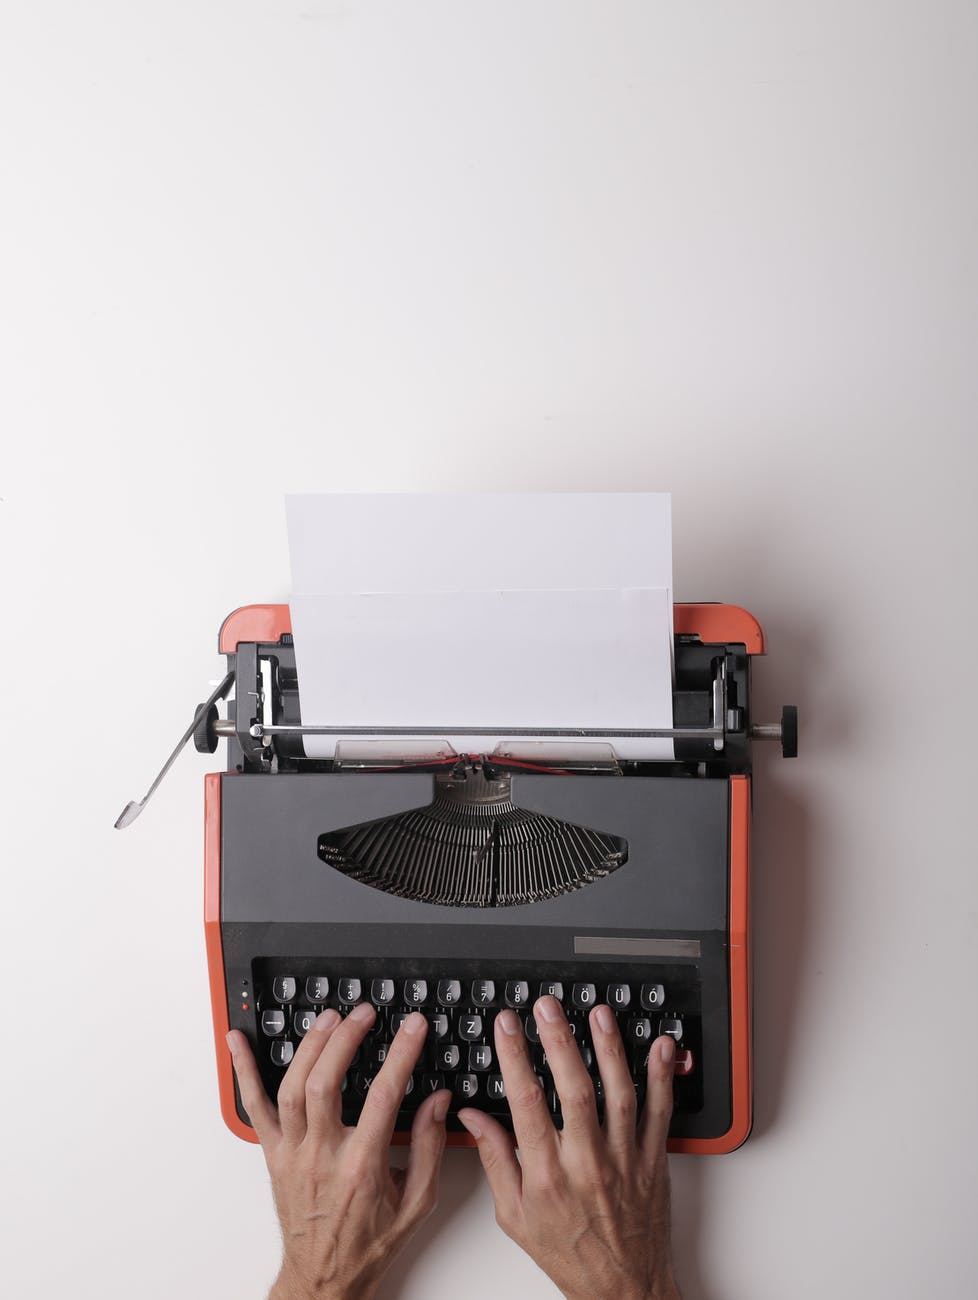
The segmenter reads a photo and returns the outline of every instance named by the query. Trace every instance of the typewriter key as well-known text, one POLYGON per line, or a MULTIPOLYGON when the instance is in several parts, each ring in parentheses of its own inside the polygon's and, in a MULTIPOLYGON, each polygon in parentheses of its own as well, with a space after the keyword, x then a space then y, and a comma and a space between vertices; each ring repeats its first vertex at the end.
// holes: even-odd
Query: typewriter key
POLYGON ((527 981, 508 981, 505 986, 504 996, 507 1006, 516 1009, 527 1006, 529 999, 529 985, 527 981))
POLYGON ((379 1070, 387 1058, 388 1052, 388 1044, 384 1043, 378 1043, 369 1048, 366 1053, 365 1062, 371 1071, 375 1072, 379 1070))
POLYGON ((462 1014, 458 1021, 458 1035, 465 1041, 473 1041, 482 1037, 483 1031, 483 1024, 482 1017, 477 1014, 462 1014))
POLYGON ((293 1026, 295 1034, 301 1038, 310 1030, 316 1019, 316 1013, 311 1009, 296 1010, 293 1021, 293 1026))
POLYGON ((631 999, 631 993, 629 985, 624 983, 614 983, 608 985, 606 992, 606 1001, 613 1010, 623 1010, 629 1006, 631 999))
POLYGON ((435 1054, 435 1062, 440 1070, 456 1070, 460 1062, 460 1048, 455 1044, 447 1044, 439 1047, 435 1054))
POLYGON ((362 996, 362 988, 361 981, 356 978, 341 978, 337 984, 337 996, 340 1003, 346 1005, 353 1005, 359 1002, 362 996))
POLYGON ((454 1090, 457 1096, 462 1099, 468 1101, 475 1097, 478 1091, 478 1080, 476 1075, 471 1073, 460 1074, 455 1076, 454 1086, 454 1090))
POLYGON ((388 1005, 393 1002, 395 995, 395 985, 392 979, 374 979, 371 985, 371 1000, 378 1006, 388 1005))
POLYGON ((449 1021, 448 1016, 444 1013, 437 1013, 428 1017, 429 1025, 432 1037, 436 1039, 441 1039, 446 1037, 449 1031, 449 1021))
POLYGON ((579 1009, 588 1009, 596 1004, 597 998, 596 985, 588 983, 581 983, 573 985, 572 992, 572 1004, 579 1009))
POLYGON ((292 977, 276 977, 272 984, 272 994, 275 1001, 282 1003, 289 1003, 295 998, 297 991, 297 980, 292 977))
POLYGON ((665 1000, 664 987, 660 984, 642 984, 640 999, 643 1008, 648 1009, 653 1009, 662 1006, 665 1000))
POLYGON ((307 1000, 313 1003, 324 1003, 329 993, 329 980, 323 976, 317 977, 311 977, 306 980, 305 989, 307 1000))
POLYGON ((462 992, 460 980, 443 980, 438 983, 437 990, 437 1000, 439 1004, 446 1007, 456 1005, 461 1001, 462 992))
POLYGON ((627 1029, 627 1037, 632 1041, 638 1043, 650 1043, 652 1036, 652 1028, 649 1019, 641 1017, 636 1017, 629 1021, 627 1029))
POLYGON ((284 1032, 285 1026, 285 1013, 279 1010, 267 1010, 262 1012, 261 1027, 265 1036, 274 1037, 284 1032))
POLYGON ((493 1063, 493 1053, 490 1046, 482 1044, 474 1044, 469 1047, 468 1062, 469 1071, 487 1071, 493 1063))
POLYGON ((276 1065, 282 1067, 288 1066, 292 1059, 294 1054, 294 1048, 291 1041, 279 1039, 272 1042, 270 1046, 270 1054, 272 1062, 276 1065))
POLYGON ((495 986, 493 980, 474 980, 471 987, 471 1001, 478 1006, 488 1006, 492 1004, 495 998, 495 986))

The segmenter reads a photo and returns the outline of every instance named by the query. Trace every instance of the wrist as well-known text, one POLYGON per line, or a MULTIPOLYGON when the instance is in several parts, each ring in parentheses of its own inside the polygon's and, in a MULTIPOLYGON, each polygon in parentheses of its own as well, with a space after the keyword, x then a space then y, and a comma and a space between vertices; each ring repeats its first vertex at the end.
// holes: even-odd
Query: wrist
POLYGON ((339 1287, 332 1283, 319 1283, 301 1280, 284 1265, 271 1290, 267 1300, 374 1300, 375 1288, 339 1287))
MULTIPOLYGON (((640 1288, 635 1290, 617 1288, 608 1300, 683 1300, 674 1280, 670 1277, 657 1282, 649 1289, 640 1288)), ((565 1300, 597 1300, 594 1292, 582 1293, 564 1292, 565 1300)))

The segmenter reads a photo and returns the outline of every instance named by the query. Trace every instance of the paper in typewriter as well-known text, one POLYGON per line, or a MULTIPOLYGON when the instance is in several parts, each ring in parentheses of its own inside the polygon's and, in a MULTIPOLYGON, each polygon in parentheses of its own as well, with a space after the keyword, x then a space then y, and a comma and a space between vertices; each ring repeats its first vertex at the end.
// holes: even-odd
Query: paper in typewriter
MULTIPOLYGON (((669 494, 627 493, 569 494, 377 495, 292 496, 286 499, 293 582, 291 609, 303 724, 377 728, 445 728, 444 739, 458 752, 488 753, 508 739, 516 753, 559 729, 596 729, 622 759, 673 757, 672 740, 611 737, 609 731, 672 727, 673 651, 671 501, 669 494), (465 728, 489 729, 490 736, 466 732, 465 728)), ((341 736, 305 736, 306 755, 330 759, 341 736)), ((394 754, 404 736, 389 739, 394 754)))

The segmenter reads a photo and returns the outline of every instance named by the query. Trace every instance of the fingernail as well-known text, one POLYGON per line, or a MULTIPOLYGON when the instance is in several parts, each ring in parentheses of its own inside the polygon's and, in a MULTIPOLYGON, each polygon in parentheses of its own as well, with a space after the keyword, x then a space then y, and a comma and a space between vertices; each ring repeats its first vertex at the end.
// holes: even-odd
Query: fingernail
POLYGON ((449 1095, 443 1095, 436 1100, 433 1106, 432 1112, 433 1120, 439 1124, 443 1123, 446 1119, 451 1099, 449 1095))
POLYGON ((676 1045, 674 1039, 670 1036, 663 1036, 659 1044, 659 1056, 661 1061, 665 1064, 671 1064, 675 1058, 676 1045))
POLYGON ((520 1027, 520 1022, 515 1012, 511 1010, 505 1010, 498 1013, 497 1020, 504 1032, 508 1035, 512 1036, 518 1034, 520 1027))
POLYGON ((478 1140, 482 1134, 482 1129, 471 1111, 467 1111, 458 1113, 458 1119, 472 1136, 478 1140))
POLYGON ((328 1030, 337 1024, 341 1018, 339 1014, 335 1009, 330 1008, 323 1011, 317 1018, 313 1025, 313 1029, 320 1031, 328 1030))
POLYGON ((403 1031, 409 1035, 415 1036, 426 1031, 427 1027, 427 1022, 422 1014, 414 1012, 402 1024, 403 1031))
POLYGON ((237 1039, 233 1031, 226 1034, 226 1043, 233 1058, 237 1052, 237 1039))
POLYGON ((616 1028, 616 1024, 614 1016, 609 1007, 605 1005, 601 1005, 596 1009, 595 1016, 599 1026, 605 1034, 612 1034, 616 1028))
POLYGON ((370 1003, 360 1003, 349 1014, 348 1019, 358 1022, 365 1022, 374 1019, 374 1009, 370 1003))
POLYGON ((536 1014, 541 1017, 546 1021, 551 1023, 560 1019, 561 1013, 559 1005, 553 997, 548 995, 538 1000, 535 1009, 536 1014))

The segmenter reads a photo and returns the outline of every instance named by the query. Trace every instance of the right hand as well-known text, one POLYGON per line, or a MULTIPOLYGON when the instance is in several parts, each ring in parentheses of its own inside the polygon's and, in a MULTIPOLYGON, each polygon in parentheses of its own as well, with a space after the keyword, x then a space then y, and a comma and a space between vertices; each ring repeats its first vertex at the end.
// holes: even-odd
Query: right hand
POLYGON ((671 1116, 675 1044, 669 1036, 656 1039, 649 1053, 647 1100, 639 1123, 635 1091, 614 1013, 605 1005, 590 1011, 590 1028, 605 1094, 605 1125, 599 1124, 593 1085, 559 1002, 546 996, 535 1004, 534 1015, 561 1103, 564 1130, 556 1130, 530 1059, 520 1020, 512 1010, 501 1011, 495 1022, 495 1043, 520 1153, 518 1162, 511 1135, 494 1119, 473 1108, 460 1111, 458 1117, 475 1139, 495 1203, 497 1223, 538 1263, 569 1300, 680 1300, 673 1274, 670 1241, 670 1201, 666 1143, 671 1116))

